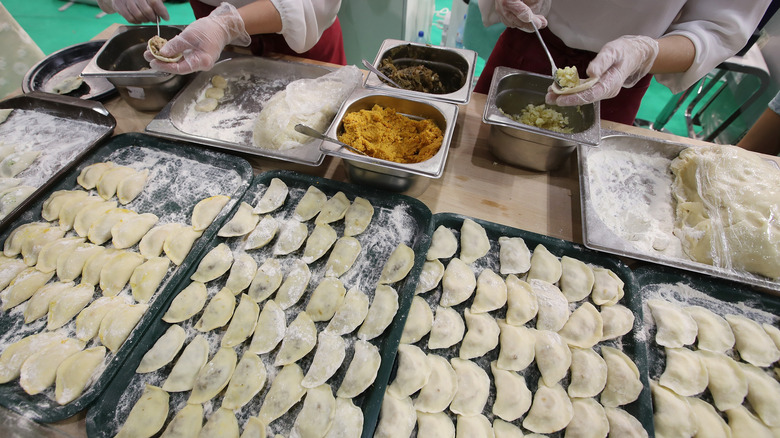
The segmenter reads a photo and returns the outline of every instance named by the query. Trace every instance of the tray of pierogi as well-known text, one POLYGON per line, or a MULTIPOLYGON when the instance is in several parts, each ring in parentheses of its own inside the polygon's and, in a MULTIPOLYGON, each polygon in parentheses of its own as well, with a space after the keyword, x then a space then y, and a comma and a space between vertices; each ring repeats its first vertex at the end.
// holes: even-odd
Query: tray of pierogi
POLYGON ((232 216, 224 223, 198 263, 194 263, 161 317, 152 325, 112 384, 87 413, 87 430, 89 437, 170 435, 185 436, 212 435, 219 431, 227 436, 371 436, 378 417, 381 400, 393 362, 405 316, 410 307, 431 234, 431 211, 416 199, 288 171, 272 171, 257 175, 232 216))
POLYGON ((363 76, 355 66, 334 69, 324 66, 258 57, 237 57, 219 62, 210 71, 200 73, 145 127, 148 133, 168 138, 177 139, 256 156, 267 157, 307 165, 316 166, 322 163, 324 156, 318 148, 322 141, 313 139, 294 130, 295 124, 302 123, 323 132, 327 130, 344 99, 360 82, 363 76))
POLYGON ((15 219, 36 194, 45 191, 48 185, 78 162, 84 155, 112 133, 117 122, 99 102, 81 100, 77 98, 41 92, 31 92, 26 95, 10 98, 0 102, 0 230, 15 219))
POLYGON ((777 380, 775 364, 780 358, 780 300, 775 296, 757 293, 745 285, 665 267, 647 266, 636 269, 635 274, 642 298, 644 314, 644 336, 647 342, 649 373, 653 402, 655 431, 660 435, 720 437, 750 430, 753 436, 770 436, 780 425, 780 384, 777 380))
POLYGON ((642 308, 631 270, 618 259, 592 251, 573 243, 456 214, 434 214, 434 233, 402 334, 394 369, 384 397, 375 436, 433 436, 443 431, 445 436, 491 437, 496 436, 578 436, 587 430, 593 436, 652 436, 652 420, 644 341, 641 337, 642 308))
POLYGON ((615 133, 604 137, 598 147, 582 146, 578 147, 584 243, 590 248, 752 285, 775 294, 780 293, 780 240, 776 237, 780 229, 780 167, 772 160, 734 146, 716 145, 690 147, 673 142, 615 133))
POLYGON ((0 259, 0 404, 36 421, 49 422, 65 419, 86 408, 107 387, 178 284, 243 195, 252 178, 251 165, 238 157, 140 134, 122 134, 93 149, 69 171, 60 177, 0 234, 3 253, 0 259), (219 199, 206 213, 192 214, 202 199, 219 199))

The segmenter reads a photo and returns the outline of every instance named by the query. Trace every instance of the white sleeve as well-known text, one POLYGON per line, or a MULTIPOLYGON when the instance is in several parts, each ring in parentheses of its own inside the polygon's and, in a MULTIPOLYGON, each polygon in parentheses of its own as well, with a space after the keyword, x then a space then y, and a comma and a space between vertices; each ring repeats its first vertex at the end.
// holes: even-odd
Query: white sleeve
POLYGON ((760 21, 771 0, 693 0, 687 2, 680 12, 679 19, 671 25, 665 35, 683 35, 693 42, 696 52, 693 64, 686 73, 656 74, 656 80, 666 86, 674 93, 678 93, 688 88, 712 70, 719 64, 732 56, 742 49, 760 21))
POLYGON ((483 25, 486 27, 502 22, 501 20, 501 16, 495 6, 496 0, 479 0, 478 3, 479 8, 482 18, 483 25))
POLYGON ((301 53, 308 51, 318 42, 323 32, 334 23, 341 4, 341 0, 270 0, 279 12, 282 20, 282 29, 281 33, 292 50, 301 53))

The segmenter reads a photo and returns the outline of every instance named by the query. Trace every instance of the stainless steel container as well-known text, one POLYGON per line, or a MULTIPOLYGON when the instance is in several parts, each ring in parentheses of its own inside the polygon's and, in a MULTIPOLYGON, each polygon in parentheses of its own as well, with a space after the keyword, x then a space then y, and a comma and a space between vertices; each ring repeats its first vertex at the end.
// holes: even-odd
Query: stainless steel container
POLYGON ((512 165, 539 171, 549 171, 558 168, 576 148, 577 144, 597 145, 600 140, 600 107, 599 102, 577 107, 552 107, 568 118, 572 133, 559 133, 520 123, 511 118, 506 114, 519 114, 529 104, 538 105, 543 104, 547 90, 552 81, 552 77, 504 67, 496 67, 483 115, 483 121, 491 126, 488 140, 491 152, 500 160, 512 165))
POLYGON ((454 84, 450 86, 455 89, 456 84, 460 84, 459 88, 449 93, 439 94, 421 92, 396 88, 383 82, 372 72, 367 75, 364 82, 365 87, 372 88, 395 93, 413 98, 431 99, 460 104, 465 104, 469 102, 473 86, 473 79, 477 54, 473 50, 434 46, 393 39, 385 39, 373 63, 374 67, 379 69, 384 59, 399 60, 408 64, 416 60, 438 73, 443 83, 454 84))
POLYGON ((342 158, 350 182, 367 185, 393 192, 417 197, 426 190, 432 179, 441 177, 444 169, 457 117, 458 109, 457 105, 438 101, 425 101, 374 90, 357 89, 347 99, 341 107, 326 135, 336 138, 343 132, 343 119, 346 114, 362 110, 369 110, 375 105, 394 109, 399 113, 414 119, 432 119, 442 131, 443 137, 441 148, 433 157, 420 163, 404 164, 357 154, 330 142, 323 142, 320 149, 326 154, 342 158))
MULTIPOLYGON (((115 86, 124 100, 135 109, 142 111, 158 111, 164 107, 188 81, 191 75, 178 75, 152 70, 143 56, 148 40, 158 32, 156 26, 121 26, 106 42, 84 69, 82 75, 86 77, 104 77, 115 86)), ((181 32, 181 28, 173 26, 160 26, 160 36, 169 40, 181 32)))

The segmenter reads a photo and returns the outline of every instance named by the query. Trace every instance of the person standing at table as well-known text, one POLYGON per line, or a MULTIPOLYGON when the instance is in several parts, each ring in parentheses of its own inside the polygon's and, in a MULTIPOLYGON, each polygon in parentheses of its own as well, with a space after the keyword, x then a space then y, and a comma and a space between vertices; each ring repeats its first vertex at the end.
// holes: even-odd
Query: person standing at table
MULTIPOLYGON (((173 56, 183 53, 183 58, 177 63, 165 63, 151 59, 148 50, 145 55, 155 69, 172 73, 183 74, 211 69, 226 45, 231 44, 250 48, 253 54, 260 55, 271 52, 298 56, 320 61, 342 65, 346 64, 342 32, 337 16, 342 0, 229 0, 189 0, 197 19, 161 49, 162 56, 173 56)), ((158 17, 168 21, 169 15, 162 0, 98 0, 98 4, 103 11, 110 13, 116 12, 132 23, 155 22, 158 17)))
POLYGON ((778 92, 768 105, 759 118, 747 132, 737 145, 748 150, 771 155, 780 155, 780 92, 778 92))
POLYGON ((484 26, 502 22, 508 27, 497 41, 474 91, 488 93, 495 67, 503 66, 550 75, 551 66, 530 22, 536 24, 558 67, 575 66, 581 74, 600 78, 590 89, 571 95, 546 94, 546 103, 564 106, 572 106, 601 101, 601 118, 631 125, 653 75, 674 93, 683 91, 742 48, 760 21, 771 0, 666 0, 652 1, 618 0, 478 0, 484 26))

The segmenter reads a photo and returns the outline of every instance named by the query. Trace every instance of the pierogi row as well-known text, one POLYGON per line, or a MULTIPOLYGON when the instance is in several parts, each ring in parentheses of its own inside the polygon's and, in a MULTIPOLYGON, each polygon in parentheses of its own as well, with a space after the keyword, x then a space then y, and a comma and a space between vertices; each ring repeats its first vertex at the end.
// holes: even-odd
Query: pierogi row
POLYGON ((648 436, 640 422, 621 407, 636 401, 643 387, 638 369, 630 357, 621 350, 621 338, 634 327, 634 312, 618 303, 623 296, 623 281, 610 269, 588 265, 567 255, 559 259, 540 243, 532 253, 521 237, 501 236, 491 242, 483 226, 466 217, 457 238, 452 229, 442 225, 435 230, 399 346, 397 371, 385 394, 375 437, 441 436, 496 437, 531 436, 565 431, 566 436, 648 436), (484 259, 497 257, 499 274, 494 271, 484 259))

